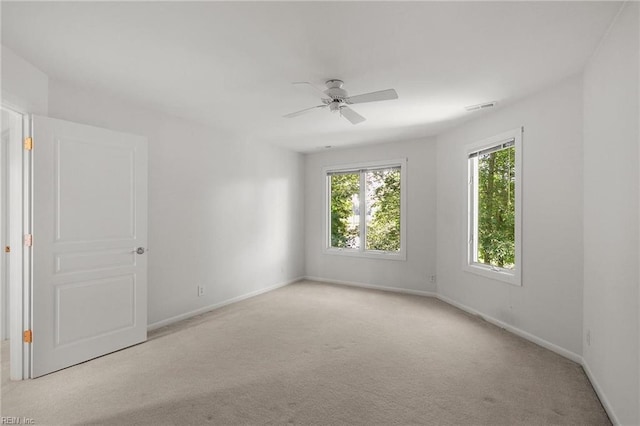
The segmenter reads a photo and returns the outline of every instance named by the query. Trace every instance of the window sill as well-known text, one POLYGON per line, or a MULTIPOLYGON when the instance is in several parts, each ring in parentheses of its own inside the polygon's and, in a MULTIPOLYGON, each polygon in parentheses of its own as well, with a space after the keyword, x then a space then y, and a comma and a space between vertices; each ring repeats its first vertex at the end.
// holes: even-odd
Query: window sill
POLYGON ((374 251, 372 250, 366 251, 355 249, 328 248, 324 248, 324 254, 342 256, 365 258, 372 259, 387 260, 406 261, 406 254, 404 251, 396 252, 374 251))
POLYGON ((467 272, 482 276, 488 278, 504 282, 516 286, 521 286, 521 278, 519 270, 512 271, 504 270, 495 270, 490 267, 482 265, 475 264, 464 265, 463 269, 467 272))

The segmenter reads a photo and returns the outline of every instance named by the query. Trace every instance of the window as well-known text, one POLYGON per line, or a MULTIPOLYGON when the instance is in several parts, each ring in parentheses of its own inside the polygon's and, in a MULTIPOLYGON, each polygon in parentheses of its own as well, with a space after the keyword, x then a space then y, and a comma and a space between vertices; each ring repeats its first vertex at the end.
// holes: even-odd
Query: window
POLYGON ((406 160, 402 159, 386 162, 367 163, 325 168, 326 188, 325 253, 404 260, 406 256, 405 249, 405 177, 406 160))
POLYGON ((467 147, 468 174, 467 178, 468 186, 467 209, 468 217, 466 237, 466 270, 517 285, 521 285, 520 270, 520 204, 521 182, 520 174, 522 129, 517 129, 474 144, 467 147))

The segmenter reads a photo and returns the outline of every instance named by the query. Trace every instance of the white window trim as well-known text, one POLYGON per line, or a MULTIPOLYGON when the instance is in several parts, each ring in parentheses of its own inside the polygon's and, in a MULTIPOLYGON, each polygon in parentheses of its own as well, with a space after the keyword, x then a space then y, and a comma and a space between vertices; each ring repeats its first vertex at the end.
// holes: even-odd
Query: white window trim
POLYGON ((525 128, 518 128, 507 132, 467 145, 464 152, 465 171, 464 176, 464 190, 466 194, 465 199, 463 243, 464 252, 463 270, 492 279, 518 286, 522 285, 522 197, 522 135, 525 128), (475 240, 471 238, 472 217, 477 216, 477 204, 472 202, 472 198, 470 170, 468 155, 473 152, 488 148, 514 138, 515 154, 515 265, 513 270, 503 269, 472 262, 475 245, 475 240), (475 207, 474 212, 470 210, 475 207))
MULTIPOLYGON (((406 232, 406 214, 408 201, 407 198, 407 185, 406 172, 407 158, 399 159, 345 164, 334 166, 326 166, 322 168, 322 177, 324 181, 323 226, 323 236, 322 241, 324 254, 358 257, 374 259, 397 260, 406 261, 406 247, 407 243, 406 232), (369 250, 365 250, 365 243, 363 239, 360 249, 343 248, 330 247, 330 215, 329 211, 330 205, 330 189, 328 173, 333 172, 338 172, 357 171, 371 168, 398 167, 400 167, 401 190, 400 213, 401 228, 400 231, 400 250, 396 252, 369 250)), ((362 214, 360 220, 360 229, 365 229, 362 214)), ((361 175, 361 189, 363 184, 361 175)), ((361 203, 366 202, 362 198, 361 203)), ((361 211, 365 211, 362 205, 361 211)))

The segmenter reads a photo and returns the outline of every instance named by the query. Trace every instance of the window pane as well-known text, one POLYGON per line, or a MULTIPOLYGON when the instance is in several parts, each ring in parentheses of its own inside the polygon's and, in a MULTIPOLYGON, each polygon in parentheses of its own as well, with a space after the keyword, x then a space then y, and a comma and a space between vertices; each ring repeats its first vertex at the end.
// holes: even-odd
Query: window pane
POLYGON ((330 227, 331 231, 330 240, 330 246, 340 248, 360 248, 359 225, 359 203, 360 179, 358 173, 348 173, 346 174, 338 174, 330 176, 330 208, 331 212, 330 219, 330 227))
POLYGON ((515 146, 487 154, 478 156, 477 211, 477 262, 502 268, 513 269, 515 260, 515 146))
POLYGON ((366 189, 365 194, 366 218, 366 250, 400 251, 400 168, 392 168, 365 172, 366 189))

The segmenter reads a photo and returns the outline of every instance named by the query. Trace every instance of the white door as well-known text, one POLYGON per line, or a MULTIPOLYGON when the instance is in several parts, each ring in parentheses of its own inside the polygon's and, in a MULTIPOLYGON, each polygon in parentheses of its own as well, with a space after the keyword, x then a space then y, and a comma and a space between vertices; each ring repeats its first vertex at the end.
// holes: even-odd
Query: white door
POLYGON ((145 341, 147 328, 147 161, 147 143, 146 138, 44 117, 35 116, 32 122, 33 149, 32 154, 32 211, 33 217, 32 268, 32 312, 31 377, 36 377, 145 341))

